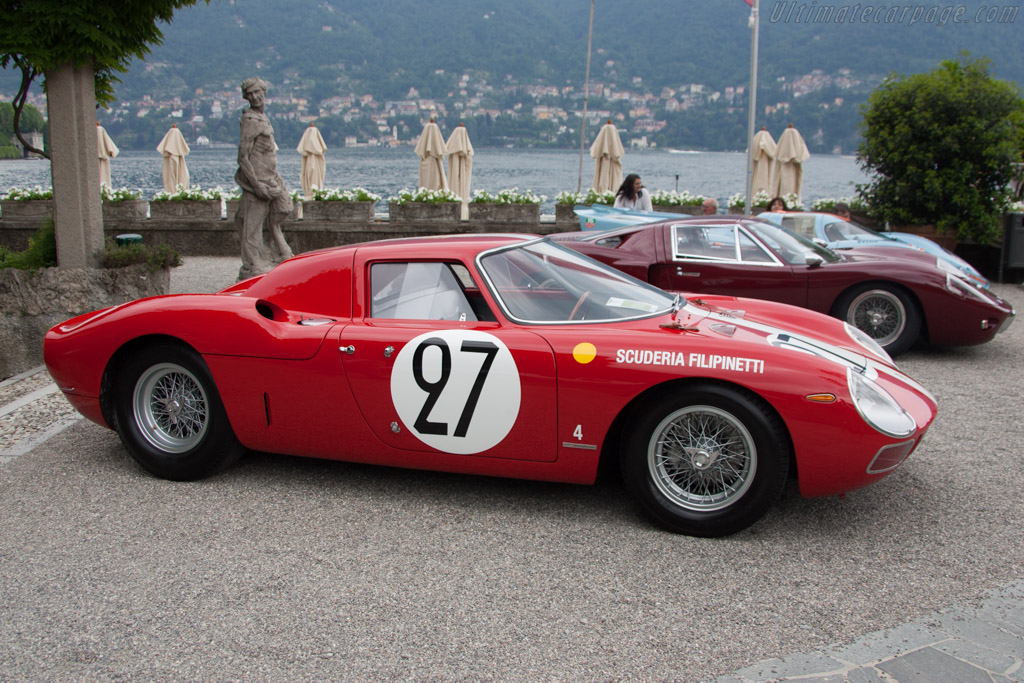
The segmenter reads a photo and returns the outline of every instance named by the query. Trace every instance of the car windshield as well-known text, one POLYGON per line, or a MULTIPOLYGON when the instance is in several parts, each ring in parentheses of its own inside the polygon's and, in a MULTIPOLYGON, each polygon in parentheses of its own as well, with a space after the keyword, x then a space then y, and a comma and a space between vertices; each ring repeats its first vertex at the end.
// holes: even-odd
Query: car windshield
POLYGON ((488 252, 478 257, 478 264, 495 298, 510 318, 519 322, 548 323, 612 321, 649 316, 670 311, 673 306, 673 297, 665 292, 562 246, 544 238, 488 252))
POLYGON ((850 240, 862 240, 875 241, 891 238, 853 222, 839 219, 833 220, 825 220, 823 228, 825 238, 830 242, 850 240))
POLYGON ((789 265, 806 265, 808 256, 818 257, 825 262, 837 262, 842 258, 826 247, 821 246, 782 227, 763 221, 752 220, 743 223, 746 228, 777 254, 779 258, 789 265))

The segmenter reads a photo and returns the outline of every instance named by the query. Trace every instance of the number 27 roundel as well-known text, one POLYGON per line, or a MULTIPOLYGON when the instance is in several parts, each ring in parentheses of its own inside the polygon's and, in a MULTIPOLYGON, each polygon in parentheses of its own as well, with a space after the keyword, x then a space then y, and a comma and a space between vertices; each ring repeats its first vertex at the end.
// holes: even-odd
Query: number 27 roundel
POLYGON ((513 427, 519 412, 521 397, 519 373, 511 352, 499 338, 485 332, 470 330, 439 330, 422 334, 409 341, 398 354, 392 368, 390 388, 393 404, 404 425, 422 442, 441 451, 456 454, 470 454, 482 452, 500 443, 513 427))

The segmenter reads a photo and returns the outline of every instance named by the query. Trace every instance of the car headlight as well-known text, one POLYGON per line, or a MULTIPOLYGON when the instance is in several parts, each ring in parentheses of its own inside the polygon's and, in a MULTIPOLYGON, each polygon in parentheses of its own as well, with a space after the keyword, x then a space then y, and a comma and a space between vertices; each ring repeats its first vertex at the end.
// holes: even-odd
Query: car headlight
POLYGON ((917 427, 914 419, 887 391, 876 383, 852 369, 848 369, 848 384, 855 407, 867 423, 884 434, 897 438, 902 438, 913 434, 917 427))
POLYGON ((976 285, 967 279, 959 270, 954 273, 946 272, 946 289, 952 293, 968 298, 973 298, 982 302, 991 303, 990 298, 976 285))
POLYGON ((848 323, 844 322, 844 326, 848 335, 857 343, 872 353, 877 355, 884 359, 890 364, 895 365, 895 364, 890 356, 877 341, 861 330, 848 323))

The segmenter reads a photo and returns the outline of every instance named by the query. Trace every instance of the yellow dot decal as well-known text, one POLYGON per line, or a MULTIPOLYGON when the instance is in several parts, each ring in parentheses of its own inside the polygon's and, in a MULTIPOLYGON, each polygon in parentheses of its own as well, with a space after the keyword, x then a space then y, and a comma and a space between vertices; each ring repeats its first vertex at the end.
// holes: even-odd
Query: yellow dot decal
POLYGON ((590 363, 596 356, 596 347, 591 343, 587 342, 583 342, 576 345, 573 350, 573 357, 578 363, 585 364, 590 363))

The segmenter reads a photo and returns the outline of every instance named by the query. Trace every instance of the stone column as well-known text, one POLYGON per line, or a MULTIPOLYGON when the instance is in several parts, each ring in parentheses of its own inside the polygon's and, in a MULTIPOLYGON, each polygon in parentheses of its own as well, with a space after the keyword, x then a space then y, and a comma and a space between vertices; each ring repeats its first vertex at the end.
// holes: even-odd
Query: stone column
POLYGON ((100 262, 96 255, 104 246, 96 129, 96 106, 93 66, 91 62, 78 68, 69 63, 45 73, 46 78, 51 157, 51 170, 54 193, 54 215, 58 266, 70 268, 97 267, 100 262))

